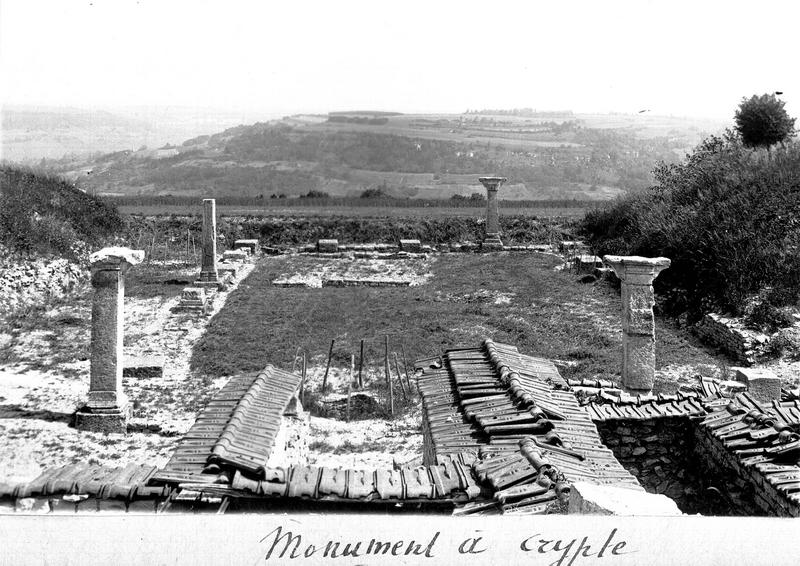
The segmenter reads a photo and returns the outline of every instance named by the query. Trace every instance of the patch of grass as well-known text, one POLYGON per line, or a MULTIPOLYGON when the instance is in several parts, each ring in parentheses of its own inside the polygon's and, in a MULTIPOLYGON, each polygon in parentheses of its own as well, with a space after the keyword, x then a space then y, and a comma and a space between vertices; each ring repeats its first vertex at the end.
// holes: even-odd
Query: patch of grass
POLYGON ((269 282, 282 273, 289 272, 300 258, 286 257, 265 260, 229 298, 225 307, 214 318, 192 353, 191 368, 199 374, 226 375, 261 369, 267 362, 289 369, 297 347, 305 350, 309 357, 319 356, 325 359, 331 339, 336 339, 336 353, 351 352, 358 355, 360 338, 365 340, 365 364, 375 366, 382 364, 384 335, 389 335, 390 352, 400 352, 404 345, 409 364, 416 359, 437 355, 446 349, 461 346, 475 346, 485 337, 517 345, 521 351, 551 358, 563 358, 578 347, 590 350, 573 371, 577 376, 616 372, 620 344, 611 340, 601 326, 587 321, 586 316, 564 305, 578 303, 591 296, 599 296, 600 309, 617 312, 619 300, 612 291, 600 286, 589 287, 578 284, 571 275, 552 271, 556 261, 549 257, 533 255, 502 255, 454 254, 442 256, 433 264, 434 277, 428 285, 404 288, 329 288, 313 289, 272 287, 269 282), (442 300, 441 296, 469 294, 479 290, 515 294, 510 304, 499 305, 459 303, 442 300))
MULTIPOLYGON (((619 291, 605 284, 581 285, 572 274, 552 271, 557 259, 533 254, 453 254, 440 256, 433 264, 434 276, 426 286, 401 288, 327 288, 315 289, 271 287, 270 281, 309 259, 290 256, 263 260, 243 284, 231 294, 225 307, 213 318, 204 337, 195 345, 190 366, 197 376, 215 376, 258 370, 270 363, 289 370, 298 346, 320 365, 325 363, 331 338, 336 340, 334 365, 349 366, 349 353, 354 353, 358 364, 359 340, 365 339, 365 367, 383 367, 384 335, 389 335, 390 354, 405 349, 408 362, 436 355, 449 348, 477 346, 484 337, 515 345, 524 353, 556 360, 572 360, 560 370, 566 378, 599 377, 616 381, 620 371, 621 329, 619 291), (446 297, 466 295, 480 291, 514 294, 509 304, 450 302, 446 297)), ((659 318, 657 322, 657 366, 676 364, 717 364, 698 342, 674 324, 659 318)), ((403 396, 397 388, 394 399, 399 402, 403 396)))

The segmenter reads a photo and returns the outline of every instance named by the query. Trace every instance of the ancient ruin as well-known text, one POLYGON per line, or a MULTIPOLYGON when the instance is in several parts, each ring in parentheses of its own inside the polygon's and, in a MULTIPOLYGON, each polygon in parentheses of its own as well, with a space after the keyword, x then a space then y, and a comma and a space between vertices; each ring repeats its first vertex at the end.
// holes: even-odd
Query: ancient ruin
POLYGON ((653 387, 655 371, 655 330, 653 309, 654 301, 654 292, 652 283, 661 271, 669 267, 671 261, 666 258, 647 258, 636 256, 613 256, 609 255, 604 257, 604 261, 612 268, 621 281, 622 303, 623 352, 622 371, 622 386, 633 392, 649 392, 653 387))
POLYGON ((112 247, 103 249, 91 255, 91 283, 94 290, 92 305, 91 358, 90 385, 87 404, 76 413, 76 427, 88 431, 125 433, 130 408, 122 387, 123 357, 123 333, 125 274, 131 266, 138 264, 144 259, 144 252, 112 247))
POLYGON ((500 186, 508 180, 504 177, 489 176, 479 178, 479 182, 487 189, 487 211, 485 227, 485 237, 481 245, 482 250, 502 250, 503 244, 500 238, 500 233, 499 216, 497 194, 500 186))

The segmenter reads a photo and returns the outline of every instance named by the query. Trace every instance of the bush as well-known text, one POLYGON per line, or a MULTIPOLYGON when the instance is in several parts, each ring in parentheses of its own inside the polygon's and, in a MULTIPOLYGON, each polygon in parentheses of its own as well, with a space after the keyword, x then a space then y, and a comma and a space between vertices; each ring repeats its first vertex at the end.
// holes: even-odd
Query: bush
POLYGON ((664 308, 675 315, 686 311, 692 320, 712 310, 742 314, 751 297, 767 286, 772 288, 768 303, 778 306, 796 301, 800 286, 800 148, 796 142, 769 152, 764 149, 749 150, 732 131, 721 137, 711 137, 699 145, 683 164, 661 165, 654 172, 657 184, 645 193, 619 200, 605 209, 588 212, 580 227, 595 253, 670 257, 672 265, 659 276, 654 286, 664 294, 664 308))
POLYGON ((59 255, 72 259, 80 259, 74 255, 82 248, 81 241, 96 244, 123 228, 123 220, 115 207, 81 191, 59 178, 12 167, 1 167, 0 172, 0 242, 17 251, 59 255))

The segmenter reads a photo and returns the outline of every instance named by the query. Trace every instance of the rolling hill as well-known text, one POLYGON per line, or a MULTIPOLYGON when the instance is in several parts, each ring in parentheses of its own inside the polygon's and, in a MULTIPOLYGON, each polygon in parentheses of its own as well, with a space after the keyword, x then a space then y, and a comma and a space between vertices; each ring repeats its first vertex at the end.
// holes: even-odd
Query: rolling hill
POLYGON ((219 133, 194 137, 177 146, 165 145, 161 149, 117 152, 60 172, 79 179, 80 187, 94 193, 120 195, 251 196, 300 196, 316 190, 335 196, 358 196, 370 188, 398 198, 443 198, 483 191, 476 178, 485 174, 500 174, 509 178, 501 198, 512 200, 562 199, 604 200, 651 185, 651 172, 657 161, 676 161, 708 133, 721 129, 723 124, 649 115, 581 115, 568 112, 538 113, 531 111, 490 111, 443 115, 419 115, 360 111, 296 116, 227 129, 219 133))

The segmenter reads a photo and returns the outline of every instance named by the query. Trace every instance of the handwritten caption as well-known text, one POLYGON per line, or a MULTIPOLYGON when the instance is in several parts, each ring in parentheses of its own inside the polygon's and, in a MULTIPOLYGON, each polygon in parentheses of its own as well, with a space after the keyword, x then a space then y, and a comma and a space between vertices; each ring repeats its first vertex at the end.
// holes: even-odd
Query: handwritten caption
MULTIPOLYGON (((493 543, 490 538, 475 532, 475 536, 465 538, 451 548, 446 547, 441 541, 441 530, 422 540, 383 540, 375 539, 352 541, 341 541, 329 540, 316 543, 306 535, 278 526, 259 541, 264 546, 264 562, 292 559, 301 560, 313 558, 315 563, 322 558, 329 559, 354 558, 374 556, 435 558, 454 552, 458 555, 473 555, 491 552, 493 543)), ((573 566, 585 558, 603 559, 637 552, 628 547, 628 542, 621 537, 617 528, 612 528, 604 539, 585 536, 570 539, 549 537, 542 533, 535 533, 519 541, 513 551, 542 559, 542 565, 548 559, 547 566, 573 566)), ((503 540, 502 546, 507 547, 508 541, 503 540)))

